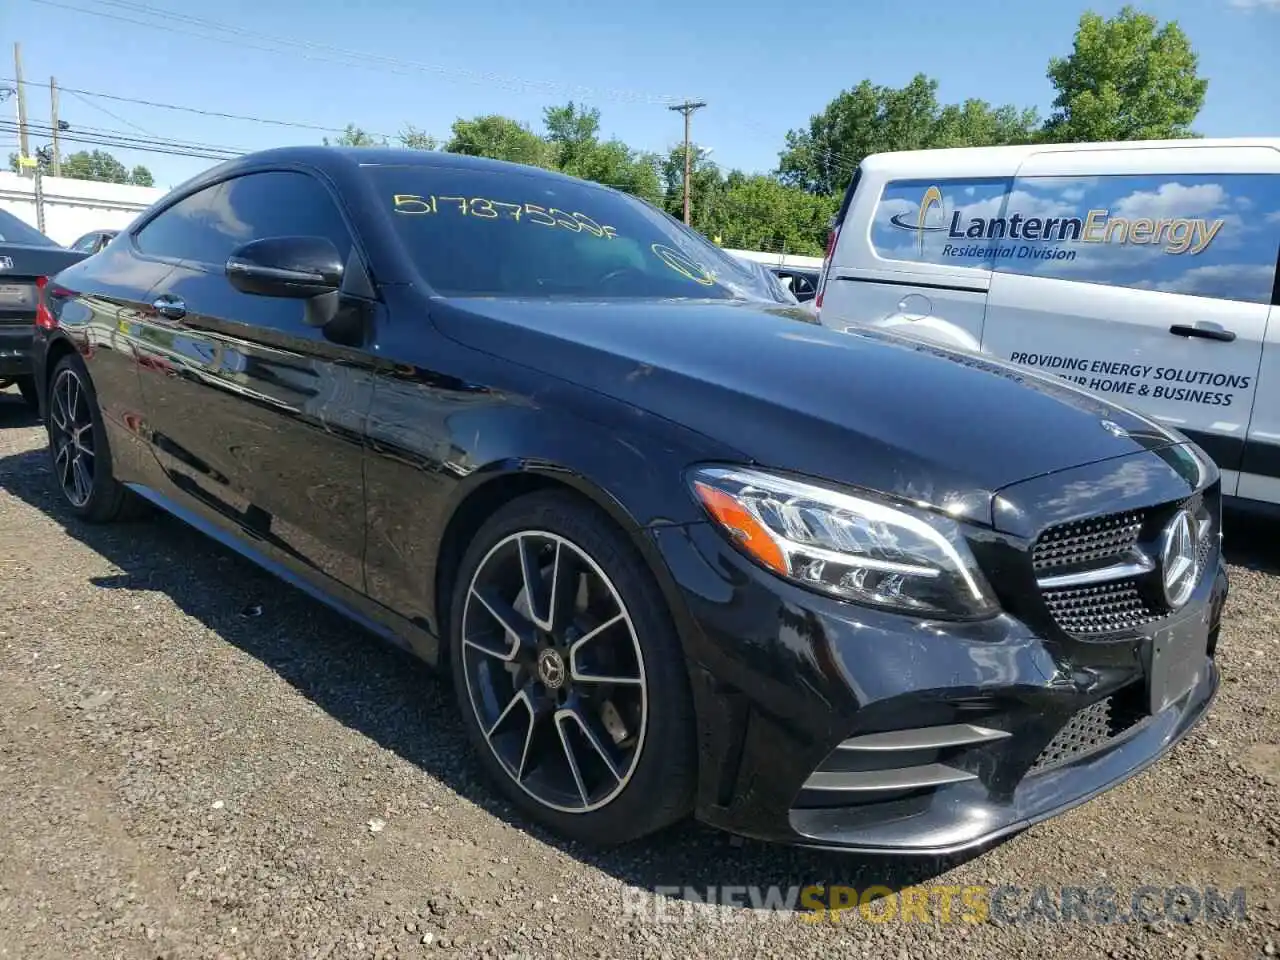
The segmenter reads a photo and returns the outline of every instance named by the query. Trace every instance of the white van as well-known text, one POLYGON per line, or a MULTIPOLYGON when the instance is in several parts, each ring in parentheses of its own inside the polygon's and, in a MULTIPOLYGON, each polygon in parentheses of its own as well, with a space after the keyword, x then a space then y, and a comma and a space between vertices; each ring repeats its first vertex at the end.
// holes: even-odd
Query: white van
POLYGON ((1185 432, 1208 452, 1222 468, 1224 494, 1262 506, 1280 502, 1280 138, 1159 141, 950 149, 879 154, 864 159, 837 215, 815 305, 822 324, 840 330, 854 323, 885 328, 984 353, 1056 374, 1185 432))

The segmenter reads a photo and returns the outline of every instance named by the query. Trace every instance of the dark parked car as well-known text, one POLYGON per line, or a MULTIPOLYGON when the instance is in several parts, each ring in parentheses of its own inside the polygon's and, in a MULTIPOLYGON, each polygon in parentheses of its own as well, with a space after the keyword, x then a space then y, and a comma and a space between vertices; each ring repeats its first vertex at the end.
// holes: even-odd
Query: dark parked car
POLYGON ((119 234, 119 230, 109 229, 89 232, 79 238, 71 245, 71 249, 83 252, 88 255, 96 253, 102 249, 119 234))
POLYGON ((777 266, 769 268, 780 280, 788 281, 787 287, 801 304, 812 300, 816 297, 820 276, 820 271, 816 269, 807 269, 800 267, 777 266))
POLYGON ((525 812, 570 837, 601 843, 639 837, 688 815, 754 837, 836 848, 932 853, 978 845, 1074 806, 1132 775, 1163 753, 1203 715, 1219 684, 1213 658, 1227 583, 1219 547, 1220 481, 1213 463, 1181 436, 1051 377, 884 334, 827 331, 724 253, 627 195, 542 170, 440 153, 293 147, 223 163, 165 197, 105 251, 61 273, 46 290, 54 322, 38 331, 37 354, 55 480, 72 513, 106 521, 146 501, 159 505, 451 674, 465 726, 487 772, 525 812))
POLYGON ((83 258, 84 254, 68 250, 5 210, 0 210, 0 391, 16 383, 26 403, 35 408, 38 401, 30 354, 33 325, 36 319, 39 288, 52 275, 83 258))

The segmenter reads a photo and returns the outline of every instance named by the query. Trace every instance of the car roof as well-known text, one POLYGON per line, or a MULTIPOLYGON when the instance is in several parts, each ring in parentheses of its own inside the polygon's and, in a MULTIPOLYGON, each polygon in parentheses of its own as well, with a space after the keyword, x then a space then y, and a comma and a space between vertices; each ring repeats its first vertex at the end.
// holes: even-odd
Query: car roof
POLYGON ((182 187, 183 191, 223 178, 241 170, 247 171, 264 166, 297 164, 310 166, 325 172, 335 172, 339 168, 352 169, 368 166, 419 166, 529 175, 578 184, 585 184, 605 190, 612 189, 596 183, 530 165, 442 151, 389 147, 344 147, 307 145, 274 148, 248 153, 217 165, 189 180, 182 187))

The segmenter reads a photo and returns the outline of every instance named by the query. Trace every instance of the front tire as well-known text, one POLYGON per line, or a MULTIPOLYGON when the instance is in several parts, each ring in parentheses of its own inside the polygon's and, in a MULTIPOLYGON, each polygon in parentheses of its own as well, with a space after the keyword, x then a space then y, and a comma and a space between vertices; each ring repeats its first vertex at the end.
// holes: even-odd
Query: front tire
POLYGON ((56 365, 50 381, 46 422, 54 478, 64 501, 79 518, 96 523, 103 523, 137 516, 142 510, 141 501, 114 478, 109 447, 96 394, 84 364, 76 354, 68 354, 56 365))
POLYGON ((691 811, 696 775, 695 727, 684 656, 663 597, 648 568, 621 530, 594 507, 570 494, 555 492, 526 495, 502 507, 480 530, 463 558, 450 606, 450 647, 453 679, 464 724, 488 774, 523 812, 565 837, 597 845, 619 844, 650 834, 683 818, 691 811))

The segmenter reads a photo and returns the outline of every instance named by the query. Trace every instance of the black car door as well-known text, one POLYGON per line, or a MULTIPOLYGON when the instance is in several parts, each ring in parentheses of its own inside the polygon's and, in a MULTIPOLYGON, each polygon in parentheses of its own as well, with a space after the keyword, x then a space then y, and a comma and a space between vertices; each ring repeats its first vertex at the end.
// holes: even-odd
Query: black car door
MULTIPOLYGON (((227 281, 225 262, 234 249, 252 240, 278 236, 321 236, 333 241, 345 259, 355 244, 352 232, 327 186, 307 172, 281 170, 244 174, 189 197, 182 263, 155 289, 149 343, 162 345, 151 364, 144 364, 143 391, 154 449, 170 480, 203 512, 261 541, 273 557, 304 574, 321 573, 363 591, 364 511, 363 434, 373 381, 363 343, 334 343, 323 330, 304 324, 304 301, 240 293, 227 281)), ((144 251, 147 247, 154 222, 143 227, 136 240, 144 251)))

